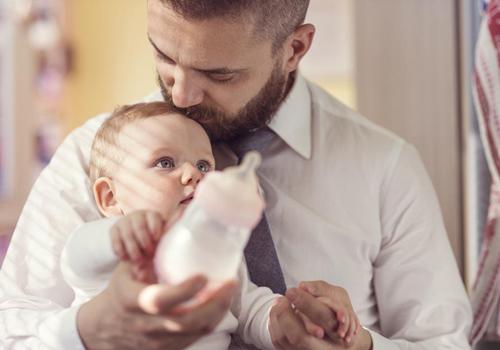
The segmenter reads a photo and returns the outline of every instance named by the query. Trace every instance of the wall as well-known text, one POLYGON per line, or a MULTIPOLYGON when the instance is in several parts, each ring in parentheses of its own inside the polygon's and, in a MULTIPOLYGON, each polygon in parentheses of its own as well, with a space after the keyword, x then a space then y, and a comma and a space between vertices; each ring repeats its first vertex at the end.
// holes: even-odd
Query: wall
POLYGON ((70 35, 74 44, 75 66, 69 80, 65 123, 67 128, 72 129, 96 114, 111 110, 119 104, 128 103, 139 99, 153 91, 156 87, 154 66, 152 53, 147 39, 146 22, 146 0, 89 0, 79 1, 75 0, 68 3, 70 26, 72 31, 70 35))
POLYGON ((462 180, 462 162, 459 57, 458 38, 458 15, 457 2, 452 0, 378 0, 355 0, 356 35, 357 105, 361 112, 381 125, 392 130, 416 146, 422 157, 438 194, 448 235, 457 260, 462 270, 463 264, 462 180))

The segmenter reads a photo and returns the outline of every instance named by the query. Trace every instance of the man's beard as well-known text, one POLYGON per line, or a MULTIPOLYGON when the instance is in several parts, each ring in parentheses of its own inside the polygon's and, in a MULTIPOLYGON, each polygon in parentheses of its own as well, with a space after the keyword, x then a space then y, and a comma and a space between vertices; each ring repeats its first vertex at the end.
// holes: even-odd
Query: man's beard
POLYGON ((227 114, 216 108, 205 107, 201 105, 194 106, 186 108, 178 108, 174 105, 171 94, 167 90, 158 74, 158 81, 164 100, 179 112, 196 121, 202 125, 213 142, 228 141, 238 138, 245 135, 254 130, 260 129, 269 123, 279 108, 284 98, 288 80, 286 75, 281 70, 281 66, 276 64, 269 79, 264 86, 255 97, 250 100, 242 109, 234 115, 227 114))

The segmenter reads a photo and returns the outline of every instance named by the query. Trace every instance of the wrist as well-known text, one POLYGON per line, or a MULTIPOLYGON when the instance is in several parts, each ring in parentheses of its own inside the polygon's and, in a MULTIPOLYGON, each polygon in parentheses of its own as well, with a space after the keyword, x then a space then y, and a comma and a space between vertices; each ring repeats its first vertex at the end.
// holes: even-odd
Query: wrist
POLYGON ((359 347, 356 348, 359 350, 373 350, 373 343, 372 338, 370 333, 367 329, 363 328, 361 328, 359 340, 359 347))
POLYGON ((95 298, 81 305, 77 314, 76 322, 78 334, 83 345, 86 350, 90 350, 96 348, 96 335, 98 334, 99 322, 100 318, 99 313, 100 309, 99 304, 99 297, 95 297, 95 298))

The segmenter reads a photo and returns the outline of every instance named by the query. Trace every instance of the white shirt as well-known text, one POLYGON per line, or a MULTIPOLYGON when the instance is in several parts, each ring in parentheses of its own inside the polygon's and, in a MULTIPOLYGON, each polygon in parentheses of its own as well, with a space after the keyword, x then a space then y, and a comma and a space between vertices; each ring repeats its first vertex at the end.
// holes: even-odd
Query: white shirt
MULTIPOLYGON (((415 149, 396 136, 378 127, 343 105, 318 87, 306 81, 299 75, 291 92, 270 126, 280 137, 266 150, 259 174, 267 202, 266 213, 287 286, 292 287, 305 280, 321 280, 346 288, 362 324, 370 330, 374 343, 374 350, 410 349, 470 349, 467 338, 471 322, 471 309, 446 235, 434 189, 415 149)), ((59 263, 61 251, 69 234, 82 222, 96 220, 99 216, 91 194, 87 175, 90 144, 98 127, 106 115, 91 120, 68 136, 36 183, 20 218, 0 274, 0 338, 7 347, 47 348, 75 349, 79 343, 75 320, 77 307, 69 308, 74 295, 62 278, 59 263)), ((215 148, 219 167, 235 162, 235 155, 226 147, 215 148)))
MULTIPOLYGON (((73 290, 75 297, 71 306, 81 305, 103 291, 108 285, 114 269, 120 260, 113 251, 110 234, 111 229, 120 217, 114 217, 81 224, 69 237, 61 255, 61 270, 64 279, 73 290)), ((235 276, 239 282, 239 288, 233 300, 230 310, 212 333, 203 337, 186 349, 189 350, 219 350, 228 349, 231 341, 231 334, 236 333, 247 342, 255 345, 262 349, 274 350, 268 327, 270 310, 274 302, 279 295, 273 293, 269 288, 257 287, 250 282, 246 265, 242 261, 235 276)))

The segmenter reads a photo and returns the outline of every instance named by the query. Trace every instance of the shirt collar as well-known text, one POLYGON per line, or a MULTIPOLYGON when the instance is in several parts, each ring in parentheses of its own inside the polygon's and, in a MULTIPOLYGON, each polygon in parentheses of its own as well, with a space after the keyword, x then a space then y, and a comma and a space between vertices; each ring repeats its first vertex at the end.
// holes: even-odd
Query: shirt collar
POLYGON ((307 159, 311 159, 311 97, 305 78, 297 72, 294 84, 288 95, 276 114, 269 124, 269 128, 275 132, 285 142, 295 151, 303 157, 307 159))

